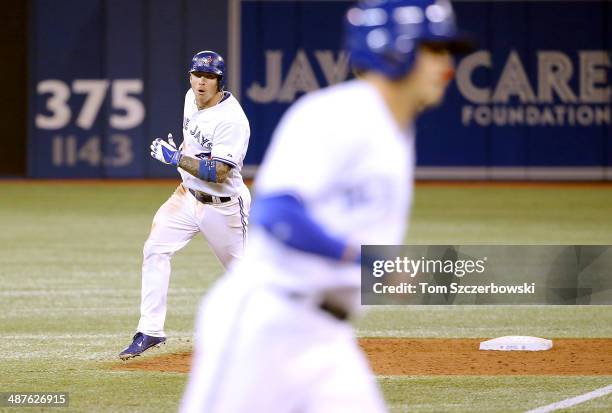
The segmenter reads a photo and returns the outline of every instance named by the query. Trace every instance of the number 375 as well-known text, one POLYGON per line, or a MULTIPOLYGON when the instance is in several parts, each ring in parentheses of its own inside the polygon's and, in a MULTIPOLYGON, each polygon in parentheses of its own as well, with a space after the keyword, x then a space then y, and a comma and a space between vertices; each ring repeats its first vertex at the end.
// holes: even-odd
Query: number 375
MULTIPOLYGON (((77 79, 72 82, 72 94, 85 94, 86 98, 75 122, 78 127, 87 130, 91 128, 98 115, 110 84, 111 88, 111 107, 121 112, 109 115, 109 123, 111 127, 122 130, 131 129, 141 124, 145 116, 145 109, 141 100, 133 95, 142 93, 143 88, 142 79, 118 79, 111 81, 104 79, 77 79)), ((68 103, 71 93, 70 87, 63 80, 47 79, 38 83, 36 92, 40 95, 48 95, 46 101, 46 110, 48 114, 37 113, 35 120, 36 127, 40 129, 52 130, 63 129, 72 119, 72 109, 68 103)))

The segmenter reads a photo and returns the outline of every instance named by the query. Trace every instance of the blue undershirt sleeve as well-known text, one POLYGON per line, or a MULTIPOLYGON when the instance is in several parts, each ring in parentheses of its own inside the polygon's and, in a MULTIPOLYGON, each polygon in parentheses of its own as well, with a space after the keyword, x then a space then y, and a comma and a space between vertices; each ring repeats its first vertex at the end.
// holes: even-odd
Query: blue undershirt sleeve
POLYGON ((283 244, 301 251, 339 260, 341 259, 346 248, 347 244, 342 240, 329 235, 319 224, 312 219, 302 202, 292 195, 280 195, 259 197, 255 202, 251 212, 251 222, 255 225, 261 226, 271 235, 283 244))

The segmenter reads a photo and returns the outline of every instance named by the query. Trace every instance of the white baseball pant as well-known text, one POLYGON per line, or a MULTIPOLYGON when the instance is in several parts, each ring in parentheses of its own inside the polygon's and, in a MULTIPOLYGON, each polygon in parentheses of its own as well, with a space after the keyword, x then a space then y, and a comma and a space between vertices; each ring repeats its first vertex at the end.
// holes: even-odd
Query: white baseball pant
POLYGON ((167 308, 167 298, 171 268, 171 260, 174 254, 185 246, 197 234, 201 232, 225 269, 233 259, 242 258, 247 236, 247 227, 251 198, 247 187, 229 202, 218 204, 205 204, 199 201, 181 184, 164 204, 159 209, 154 217, 149 237, 145 243, 143 251, 141 305, 141 315, 137 330, 145 334, 158 337, 165 336, 164 327, 167 308))
POLYGON ((382 396, 365 357, 358 346, 351 326, 346 322, 337 320, 308 301, 292 299, 287 293, 264 286, 249 285, 252 274, 228 274, 222 278, 204 300, 197 321, 194 359, 187 387, 180 409, 180 413, 336 413, 340 412, 363 413, 387 412, 382 396))

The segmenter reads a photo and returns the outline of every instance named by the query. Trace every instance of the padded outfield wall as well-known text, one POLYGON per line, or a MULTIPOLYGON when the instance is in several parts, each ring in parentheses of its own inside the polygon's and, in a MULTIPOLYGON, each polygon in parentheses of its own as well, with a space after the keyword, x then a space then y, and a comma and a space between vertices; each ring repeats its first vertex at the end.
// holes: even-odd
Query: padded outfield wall
MULTIPOLYGON (((168 131, 180 137, 183 97, 188 86, 186 68, 192 55, 202 49, 215 49, 226 56, 229 68, 229 89, 238 95, 251 122, 252 134, 246 164, 255 167, 261 160, 275 126, 286 108, 304 93, 341 81, 350 76, 346 54, 341 49, 342 15, 351 1, 198 0, 165 1, 67 0, 60 2, 32 0, 30 30, 30 79, 29 176, 36 177, 172 177, 176 172, 149 158, 148 144, 155 137, 164 137, 168 131)), ((445 105, 423 116, 418 125, 418 176, 423 178, 532 179, 612 179, 612 131, 611 88, 612 3, 606 0, 556 1, 454 1, 460 24, 471 32, 479 44, 476 52, 457 60, 457 75, 448 92, 445 105)))

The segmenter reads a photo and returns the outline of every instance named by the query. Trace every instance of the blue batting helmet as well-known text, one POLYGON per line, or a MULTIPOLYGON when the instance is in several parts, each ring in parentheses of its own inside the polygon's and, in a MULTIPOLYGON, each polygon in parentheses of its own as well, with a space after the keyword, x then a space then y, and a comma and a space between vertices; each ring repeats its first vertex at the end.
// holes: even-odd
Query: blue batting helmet
POLYGON ((218 76, 219 90, 223 89, 225 85, 225 63, 223 57, 219 54, 213 51, 201 51, 193 56, 188 73, 195 72, 199 72, 212 73, 218 76))
POLYGON ((355 69, 380 72, 390 78, 396 79, 409 72, 414 63, 417 49, 420 43, 426 42, 443 44, 452 52, 468 51, 470 46, 468 40, 460 36, 455 21, 455 15, 449 0, 363 0, 347 11, 345 20, 346 36, 346 46, 350 55, 351 64, 355 69))

